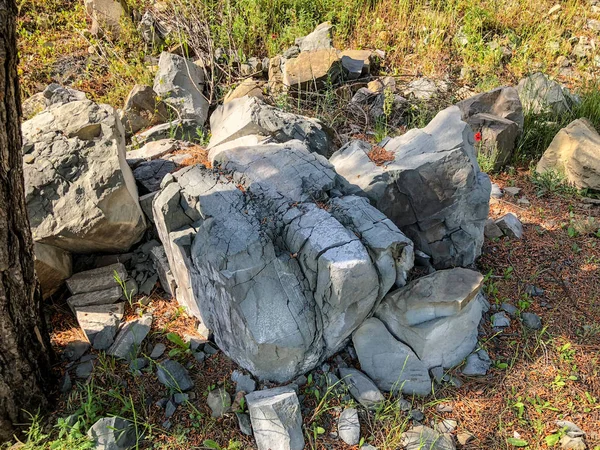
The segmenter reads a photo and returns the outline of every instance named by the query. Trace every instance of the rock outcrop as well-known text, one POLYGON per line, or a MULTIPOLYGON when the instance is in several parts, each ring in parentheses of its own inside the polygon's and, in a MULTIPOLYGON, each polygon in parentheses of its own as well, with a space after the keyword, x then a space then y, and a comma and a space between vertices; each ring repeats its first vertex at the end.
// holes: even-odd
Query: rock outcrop
POLYGON ((587 189, 600 191, 600 136, 596 131, 592 123, 585 119, 577 119, 561 130, 555 137, 536 166, 536 172, 543 173, 549 171, 555 171, 565 176, 567 181, 580 189, 587 189))
POLYGON ((442 110, 424 129, 413 129, 401 136, 389 140, 384 146, 388 161, 378 166, 370 157, 372 145, 361 141, 352 141, 335 153, 330 159, 337 172, 347 180, 346 191, 368 197, 374 205, 388 217, 415 243, 415 247, 430 256, 435 267, 442 268, 471 265, 480 254, 484 236, 484 226, 488 215, 491 184, 488 176, 480 171, 475 155, 473 133, 468 124, 463 121, 461 110, 455 106, 442 110))
POLYGON ((173 181, 165 185, 154 201, 154 218, 177 284, 176 297, 213 332, 218 346, 234 360, 259 378, 283 382, 303 373, 340 349, 394 284, 403 285, 413 261, 411 242, 383 215, 362 198, 342 195, 337 189, 339 178, 330 164, 298 141, 288 143, 234 148, 219 152, 212 162, 219 172, 196 166, 187 168, 173 174, 173 181))
POLYGON ((118 117, 113 108, 86 100, 53 105, 22 125, 24 141, 23 155, 27 205, 34 241, 78 253, 126 251, 141 238, 146 226, 143 214, 138 202, 138 195, 133 176, 125 160, 124 130, 118 117))

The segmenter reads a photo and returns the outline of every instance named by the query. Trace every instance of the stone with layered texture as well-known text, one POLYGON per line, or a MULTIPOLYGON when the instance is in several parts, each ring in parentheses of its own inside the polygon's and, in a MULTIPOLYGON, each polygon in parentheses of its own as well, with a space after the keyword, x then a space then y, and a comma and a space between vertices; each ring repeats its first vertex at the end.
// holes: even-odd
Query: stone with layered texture
POLYGON ((330 159, 337 172, 347 180, 346 191, 367 197, 415 243, 415 247, 430 256, 435 267, 442 268, 471 265, 480 254, 484 236, 484 225, 488 215, 491 184, 488 176, 480 171, 475 154, 473 133, 468 124, 463 121, 460 109, 454 106, 441 111, 424 129, 413 129, 401 136, 389 140, 384 147, 393 160, 378 166, 368 157, 373 146, 361 141, 352 141, 335 153, 330 159))
POLYGON ((204 85, 204 73, 201 67, 181 56, 166 52, 162 52, 160 57, 153 87, 155 92, 162 98, 163 102, 173 109, 178 120, 191 120, 202 126, 207 119, 209 104, 203 93, 204 85))
POLYGON ((40 282, 43 298, 46 299, 57 291, 65 280, 72 275, 72 260, 71 253, 57 247, 36 242, 34 243, 35 265, 35 271, 40 282))
POLYGON ((235 361, 261 379, 285 382, 313 368, 321 361, 339 350, 387 291, 396 283, 402 285, 413 262, 411 243, 397 228, 363 198, 347 196, 329 197, 337 191, 339 178, 325 158, 311 152, 299 140, 288 143, 234 148, 219 152, 212 163, 219 171, 211 171, 199 166, 190 167, 173 174, 173 181, 165 185, 154 201, 154 215, 157 228, 177 284, 176 298, 213 331, 218 346, 235 361))
POLYGON ((418 279, 387 295, 376 310, 375 316, 383 322, 391 334, 398 340, 407 344, 412 349, 428 369, 438 366, 446 368, 454 367, 472 352, 477 343, 478 327, 485 303, 479 297, 484 276, 470 269, 456 268, 454 269, 442 270, 418 279))
POLYGON ((536 171, 540 173, 555 171, 565 176, 568 181, 580 189, 600 190, 600 136, 596 131, 592 123, 586 119, 577 119, 561 130, 555 137, 536 166, 536 171))
POLYGON ((323 50, 305 51, 301 52, 299 56, 295 58, 287 60, 283 68, 283 83, 290 91, 314 91, 325 87, 327 83, 334 83, 338 80, 342 73, 342 65, 336 49, 321 49, 323 50))
POLYGON ((286 112, 267 104, 258 98, 250 97, 243 97, 219 106, 211 116, 210 120, 212 136, 208 148, 210 149, 227 143, 245 136, 257 135, 274 138, 277 142, 286 142, 294 139, 302 141, 313 151, 325 156, 329 156, 331 145, 328 135, 323 125, 318 120, 286 112))
POLYGON ((28 163, 24 166, 27 205, 33 237, 36 241, 77 253, 100 252, 125 252, 141 238, 146 226, 143 214, 138 202, 138 193, 132 173, 125 159, 124 130, 117 115, 112 107, 84 100, 53 106, 22 124, 24 143, 23 151, 28 163))
POLYGON ((109 304, 80 307, 76 309, 76 317, 79 324, 92 346, 98 350, 106 350, 112 345, 120 323, 124 313, 124 302, 114 304, 109 304))

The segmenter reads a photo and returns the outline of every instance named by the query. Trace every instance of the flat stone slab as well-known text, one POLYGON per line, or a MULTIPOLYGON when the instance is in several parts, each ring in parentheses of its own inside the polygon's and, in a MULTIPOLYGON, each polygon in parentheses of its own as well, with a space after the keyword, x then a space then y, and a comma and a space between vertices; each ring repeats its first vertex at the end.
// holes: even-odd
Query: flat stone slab
POLYGON ((171 360, 165 360, 157 365, 157 376, 159 381, 168 388, 177 391, 187 391, 193 388, 194 384, 190 377, 188 372, 182 365, 175 361, 171 360))
POLYGON ((120 286, 115 278, 115 274, 123 281, 127 280, 128 276, 125 266, 121 263, 117 263, 111 265, 78 273, 66 280, 67 286, 72 294, 77 294, 89 292, 93 292, 120 286))
POLYGON ((83 293, 74 295, 67 299, 67 303, 73 312, 79 308, 97 305, 106 305, 114 303, 123 297, 123 289, 119 286, 116 286, 96 291, 83 293))
POLYGON ((115 336, 124 313, 124 302, 107 305, 96 305, 76 308, 76 317, 79 325, 85 333, 92 346, 98 350, 106 350, 112 345, 115 336))

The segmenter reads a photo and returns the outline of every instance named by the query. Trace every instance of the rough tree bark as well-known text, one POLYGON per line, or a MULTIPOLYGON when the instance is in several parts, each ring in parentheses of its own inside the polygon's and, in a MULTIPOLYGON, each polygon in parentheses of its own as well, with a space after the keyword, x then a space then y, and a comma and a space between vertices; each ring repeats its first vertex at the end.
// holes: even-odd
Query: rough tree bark
POLYGON ((21 105, 17 75, 16 16, 17 8, 14 0, 0 0, 0 444, 10 439, 16 430, 15 425, 26 423, 28 419, 26 411, 34 413, 48 404, 47 393, 52 384, 51 357, 52 353, 41 310, 41 293, 34 269, 33 243, 26 209, 21 151, 22 139, 20 129, 21 105))

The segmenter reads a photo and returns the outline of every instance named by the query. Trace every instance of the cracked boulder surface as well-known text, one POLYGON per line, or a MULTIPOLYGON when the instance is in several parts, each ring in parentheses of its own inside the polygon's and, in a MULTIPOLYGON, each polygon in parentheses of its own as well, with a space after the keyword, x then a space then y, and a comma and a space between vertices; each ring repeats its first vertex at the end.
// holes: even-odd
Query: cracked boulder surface
POLYGON ((212 162, 216 170, 208 170, 201 166, 188 167, 173 174, 173 180, 165 184, 153 204, 156 225, 177 284, 176 297, 213 332, 218 346, 235 361, 261 379, 285 382, 311 369, 344 346, 352 333, 369 315, 392 286, 406 284, 406 274, 413 264, 413 245, 393 223, 361 197, 343 195, 339 189, 340 179, 326 159, 310 151, 302 142, 294 140, 286 143, 233 148, 217 153, 212 162))
POLYGON ((138 193, 132 173, 125 159, 125 144, 123 127, 116 113, 112 107, 86 100, 53 105, 22 125, 24 141, 23 155, 27 205, 34 241, 79 253, 104 252, 125 252, 140 239, 146 227, 142 211, 138 202, 138 193))
POLYGON ((483 231, 488 214, 491 184, 488 176, 480 171, 475 154, 473 133, 468 124, 462 121, 460 108, 454 106, 441 111, 424 129, 413 129, 401 136, 389 140, 383 147, 394 159, 381 165, 376 165, 368 156, 373 147, 364 141, 351 141, 333 155, 330 160, 336 170, 348 183, 343 187, 346 192, 368 197, 372 203, 396 224, 414 243, 415 247, 431 257, 436 269, 471 265, 480 254, 484 236, 483 231))

